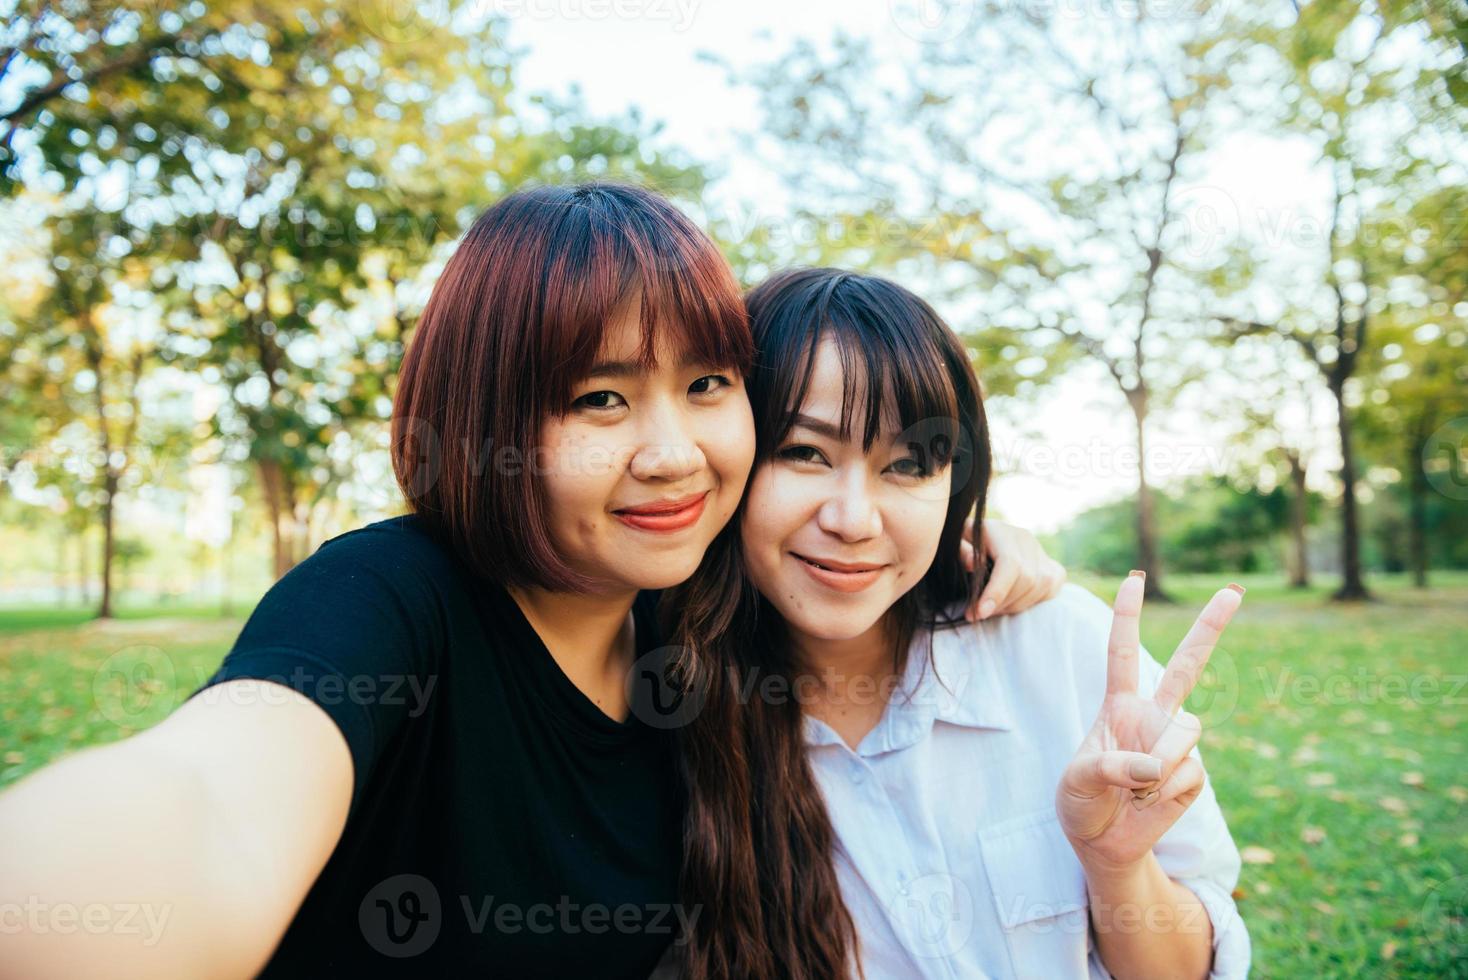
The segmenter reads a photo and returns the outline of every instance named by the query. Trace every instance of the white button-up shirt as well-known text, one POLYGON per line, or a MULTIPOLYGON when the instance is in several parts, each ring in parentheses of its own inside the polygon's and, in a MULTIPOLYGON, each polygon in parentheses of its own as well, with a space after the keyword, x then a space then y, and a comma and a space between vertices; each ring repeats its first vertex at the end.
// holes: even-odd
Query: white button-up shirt
MULTIPOLYGON (((893 695, 879 723, 853 752, 824 721, 805 717, 806 748, 837 836, 836 865, 844 900, 855 921, 866 978, 1107 978, 1090 927, 1084 872, 1058 822, 1053 799, 1059 779, 1094 721, 1104 696, 1111 611, 1104 601, 1070 583, 1057 597, 1022 613, 934 632, 930 664, 925 634, 915 638, 902 687, 893 695)), ((1231 897, 1241 862, 1209 781, 1192 805, 1153 849, 1166 873, 1196 893, 1211 916, 1214 948, 1213 978, 1246 977, 1251 943, 1231 897)), ((1150 696, 1164 670, 1144 649, 1139 659, 1139 692, 1150 696)), ((1145 928, 1145 912, 1131 920, 1145 928)))

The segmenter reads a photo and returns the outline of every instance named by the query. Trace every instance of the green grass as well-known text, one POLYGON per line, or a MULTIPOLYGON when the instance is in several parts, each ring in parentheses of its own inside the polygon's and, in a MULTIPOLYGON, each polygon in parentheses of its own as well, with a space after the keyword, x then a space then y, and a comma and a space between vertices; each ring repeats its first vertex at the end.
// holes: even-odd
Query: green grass
MULTIPOLYGON (((95 604, 84 607, 72 605, 52 607, 34 606, 0 607, 0 636, 15 633, 83 625, 95 620, 95 604)), ((124 621, 160 619, 223 619, 218 603, 208 604, 177 604, 118 607, 114 612, 114 619, 124 621)), ((244 611, 251 605, 236 603, 235 608, 244 611)))
MULTIPOLYGON (((1345 608, 1328 602, 1329 580, 1302 594, 1272 578, 1243 578, 1249 594, 1189 707, 1205 721, 1203 754, 1235 839, 1248 858, 1236 894, 1254 943, 1256 977, 1468 977, 1468 772, 1464 720, 1468 703, 1468 574, 1436 574, 1432 590, 1414 591, 1401 577, 1372 577, 1379 602, 1345 608)), ((79 623, 69 611, 0 611, 0 787, 69 750, 125 736, 159 721, 211 673, 237 633, 239 620, 209 619, 207 609, 179 619, 175 608, 165 620, 140 609, 112 624, 79 623)), ((1164 663, 1205 599, 1225 578, 1173 576, 1176 605, 1149 604, 1143 615, 1143 641, 1164 663)), ((1081 582, 1109 600, 1117 582, 1083 577, 1081 582)))
MULTIPOLYGON (((1236 895, 1254 943, 1255 975, 1266 977, 1468 977, 1468 760, 1465 756, 1468 709, 1468 574, 1436 574, 1431 590, 1414 591, 1402 577, 1373 577, 1378 602, 1346 607, 1326 601, 1332 581, 1300 594, 1271 579, 1239 579, 1250 591, 1188 706, 1205 722, 1202 752, 1235 840, 1247 858, 1236 895)), ((1170 577, 1176 605, 1149 604, 1142 615, 1143 641, 1164 663, 1222 577, 1170 577)), ((1089 580, 1083 583, 1109 600, 1116 584, 1089 580)))

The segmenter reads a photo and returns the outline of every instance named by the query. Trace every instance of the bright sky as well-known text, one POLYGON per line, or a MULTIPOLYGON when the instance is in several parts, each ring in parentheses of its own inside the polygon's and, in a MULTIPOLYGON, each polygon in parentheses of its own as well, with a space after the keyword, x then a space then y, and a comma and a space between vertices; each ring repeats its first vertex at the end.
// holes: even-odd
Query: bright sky
MULTIPOLYGON (((708 211, 780 196, 781 182, 746 151, 743 136, 760 124, 755 97, 748 88, 731 88, 723 68, 700 60, 699 52, 710 52, 740 68, 771 59, 801 36, 823 43, 838 29, 871 38, 879 49, 902 59, 921 56, 925 36, 940 36, 970 14, 973 0, 926 0, 927 22, 893 8, 894 0, 485 0, 485 7, 513 17, 511 42, 530 49, 519 70, 519 83, 529 89, 563 93, 576 84, 592 111, 614 115, 636 105, 647 119, 664 122, 666 141, 682 146, 723 173, 708 211)), ((993 514, 1040 531, 1053 530, 1087 507, 1128 494, 1135 486, 1134 428, 1120 393, 1102 372, 1074 374, 1033 407, 999 413, 994 422, 995 451, 1002 471, 990 494, 993 514)), ((1217 201, 1222 234, 1231 234, 1230 223, 1260 224, 1278 238, 1299 232, 1303 215, 1324 213, 1319 182, 1311 179, 1306 149, 1249 137, 1232 140, 1214 153, 1212 173, 1185 191, 1202 207, 1217 201)), ((1196 413, 1180 412, 1149 430, 1154 485, 1194 473, 1218 471, 1229 451, 1196 413)), ((1209 381, 1196 394, 1206 398, 1209 381)))

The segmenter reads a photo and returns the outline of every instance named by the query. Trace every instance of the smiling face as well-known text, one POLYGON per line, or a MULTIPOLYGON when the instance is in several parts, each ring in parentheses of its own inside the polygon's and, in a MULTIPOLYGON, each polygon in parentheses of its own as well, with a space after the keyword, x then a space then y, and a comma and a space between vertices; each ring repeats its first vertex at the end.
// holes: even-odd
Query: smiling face
MULTIPOLYGON (((745 566, 752 581, 783 617, 797 646, 813 640, 840 641, 855 639, 880 626, 886 611, 921 580, 932 564, 943 533, 950 500, 951 466, 928 471, 922 458, 914 454, 895 419, 884 419, 879 434, 867 450, 856 427, 843 439, 839 431, 846 380, 837 343, 828 336, 819 341, 807 391, 791 429, 754 472, 740 525, 745 566)), ((859 405, 854 416, 865 415, 859 405)))
POLYGON ((659 332, 655 365, 647 370, 637 362, 642 339, 640 298, 635 295, 610 319, 593 372, 574 386, 565 414, 549 416, 541 426, 537 464, 545 493, 552 540, 572 568, 590 578, 602 592, 668 588, 691 577, 712 541, 732 516, 744 491, 754 454, 755 436, 749 400, 737 368, 695 362, 663 342, 672 331, 659 332))

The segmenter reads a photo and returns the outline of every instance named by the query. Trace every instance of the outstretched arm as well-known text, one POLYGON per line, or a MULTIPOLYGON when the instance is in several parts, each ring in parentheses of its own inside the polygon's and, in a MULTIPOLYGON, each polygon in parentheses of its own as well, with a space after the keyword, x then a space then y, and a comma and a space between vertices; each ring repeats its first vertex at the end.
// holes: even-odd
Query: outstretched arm
POLYGON ((290 689, 263 680, 231 680, 199 693, 157 726, 120 742, 79 752, 25 778, 0 796, 0 909, 11 909, 0 957, 0 980, 84 977, 227 978, 254 976, 264 966, 341 836, 352 792, 354 764, 342 734, 323 709, 290 689))

